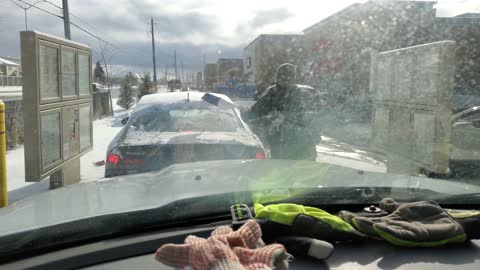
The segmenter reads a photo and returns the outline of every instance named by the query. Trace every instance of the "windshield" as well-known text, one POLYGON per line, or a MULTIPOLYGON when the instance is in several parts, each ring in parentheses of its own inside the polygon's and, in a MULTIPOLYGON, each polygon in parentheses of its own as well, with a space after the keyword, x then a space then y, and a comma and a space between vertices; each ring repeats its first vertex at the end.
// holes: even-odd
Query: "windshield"
POLYGON ((0 235, 83 219, 162 207, 180 200, 190 200, 200 210, 178 213, 175 207, 165 210, 164 222, 188 221, 193 215, 217 215, 229 211, 229 204, 284 202, 329 206, 358 205, 360 210, 389 196, 401 201, 433 200, 450 205, 477 207, 480 182, 480 3, 476 0, 400 1, 352 0, 322 1, 224 1, 218 0, 146 1, 69 1, 69 21, 64 21, 62 1, 0 0, 0 98, 6 106, 0 109, 0 142, 5 138, 6 158, 6 178, 0 177, 0 194, 6 194, 0 208, 0 235), (219 202, 202 204, 200 199, 216 198, 219 202))
POLYGON ((234 117, 233 110, 229 112, 219 110, 199 109, 181 109, 179 110, 159 111, 146 113, 135 117, 131 123, 127 136, 132 137, 135 137, 135 131, 152 132, 235 132, 237 128, 240 128, 239 121, 234 117))

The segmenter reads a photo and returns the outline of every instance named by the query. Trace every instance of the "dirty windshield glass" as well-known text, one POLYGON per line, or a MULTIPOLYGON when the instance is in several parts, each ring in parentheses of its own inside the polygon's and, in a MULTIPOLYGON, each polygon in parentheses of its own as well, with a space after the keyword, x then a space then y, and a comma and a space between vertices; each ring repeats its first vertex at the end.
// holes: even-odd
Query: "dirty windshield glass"
MULTIPOLYGON (((0 108, 0 155, 6 159, 6 167, 0 168, 0 235, 85 219, 153 208, 172 207, 159 217, 165 222, 193 222, 193 217, 230 213, 230 204, 244 203, 251 207, 274 202, 290 202, 308 206, 357 205, 362 209, 378 203, 388 197, 404 202, 430 200, 449 205, 477 205, 480 191, 480 2, 476 0, 400 1, 360 0, 312 1, 235 1, 206 0, 160 1, 0 0, 0 97, 5 107, 0 108), (181 200, 191 200, 198 208, 179 209, 181 200)), ((148 220, 137 218, 131 224, 148 220)))
MULTIPOLYGON (((128 132, 140 131, 151 132, 200 132, 204 131, 213 132, 234 132, 240 126, 233 113, 219 110, 197 109, 178 109, 180 110, 161 111, 146 113, 135 117, 128 132)), ((130 134, 127 136, 135 136, 135 134, 130 134)))

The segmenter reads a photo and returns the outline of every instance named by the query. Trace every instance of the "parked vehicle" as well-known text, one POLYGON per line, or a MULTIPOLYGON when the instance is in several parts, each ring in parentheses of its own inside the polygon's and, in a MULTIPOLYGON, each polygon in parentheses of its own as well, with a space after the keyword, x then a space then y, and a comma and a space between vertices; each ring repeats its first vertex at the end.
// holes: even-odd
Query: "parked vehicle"
POLYGON ((235 96, 239 98, 253 98, 256 92, 256 86, 255 84, 241 83, 243 84, 238 84, 235 88, 235 96))
POLYGON ((471 108, 458 113, 452 116, 452 139, 451 137, 452 148, 450 156, 450 167, 452 176, 457 177, 461 176, 466 177, 472 177, 480 172, 479 166, 480 164, 480 106, 475 106, 471 108))
POLYGON ((241 119, 239 110, 229 98, 223 95, 198 92, 176 92, 174 93, 161 93, 143 96, 123 128, 110 144, 107 151, 105 176, 108 177, 140 172, 159 170, 176 163, 211 160, 248 159, 265 159, 264 147, 258 138, 241 119))
POLYGON ((451 135, 451 147, 449 157, 449 173, 438 175, 425 170, 424 173, 433 178, 470 178, 480 173, 479 164, 480 166, 480 106, 475 106, 461 111, 451 116, 451 122, 452 126, 451 135))

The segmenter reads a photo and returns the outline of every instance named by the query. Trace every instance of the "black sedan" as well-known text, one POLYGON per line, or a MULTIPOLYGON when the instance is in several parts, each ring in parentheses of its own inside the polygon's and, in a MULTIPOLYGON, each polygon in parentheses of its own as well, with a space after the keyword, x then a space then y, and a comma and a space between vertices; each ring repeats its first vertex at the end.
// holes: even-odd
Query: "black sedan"
POLYGON ((174 92, 153 94, 142 97, 123 128, 110 144, 107 151, 105 176, 109 177, 134 173, 159 170, 174 164, 178 163, 213 160, 249 159, 265 159, 264 147, 258 138, 249 128, 240 117, 240 113, 235 104, 227 97, 223 95, 197 92, 174 92))

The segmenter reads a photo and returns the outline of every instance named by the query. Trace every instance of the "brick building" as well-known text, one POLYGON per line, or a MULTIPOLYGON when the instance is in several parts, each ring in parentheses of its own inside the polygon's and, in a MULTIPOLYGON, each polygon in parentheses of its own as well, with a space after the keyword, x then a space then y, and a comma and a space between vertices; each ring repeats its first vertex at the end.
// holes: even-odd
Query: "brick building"
POLYGON ((319 89, 327 91, 333 95, 344 96, 368 97, 370 70, 370 54, 373 50, 384 51, 449 39, 457 42, 457 58, 456 89, 463 91, 476 92, 480 94, 480 87, 476 84, 480 79, 480 54, 477 50, 480 39, 480 18, 474 14, 466 14, 450 18, 442 18, 436 17, 435 1, 369 1, 364 3, 353 4, 339 12, 328 17, 304 30, 305 46, 305 61, 303 67, 306 71, 305 83, 310 84, 319 89))
MULTIPOLYGON (((262 91, 275 82, 275 72, 277 67, 281 64, 288 62, 298 65, 303 62, 303 35, 288 35, 262 34, 256 38, 244 48, 244 72, 246 81, 253 83, 257 86, 257 91, 262 91)), ((300 68, 297 72, 301 73, 300 68)))
POLYGON ((243 63, 243 59, 233 59, 221 58, 217 60, 217 82, 219 83, 223 83, 230 79, 239 80, 242 78, 244 69, 243 63))
POLYGON ((206 64, 205 66, 204 77, 204 81, 205 87, 207 91, 212 91, 214 88, 217 82, 217 64, 211 64, 206 64))

